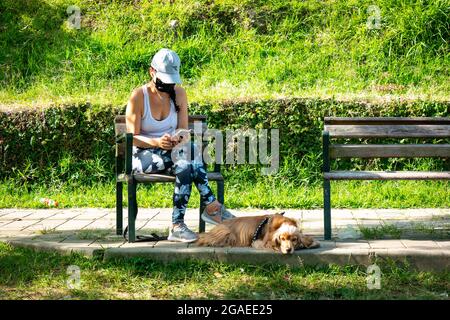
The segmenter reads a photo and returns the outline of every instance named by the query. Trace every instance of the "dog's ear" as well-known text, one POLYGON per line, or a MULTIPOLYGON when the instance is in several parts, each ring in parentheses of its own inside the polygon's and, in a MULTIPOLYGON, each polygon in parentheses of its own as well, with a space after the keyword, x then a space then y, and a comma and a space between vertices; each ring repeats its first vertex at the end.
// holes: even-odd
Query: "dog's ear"
POLYGON ((302 241, 298 241, 302 243, 303 247, 308 248, 316 248, 320 247, 320 245, 313 237, 305 235, 301 235, 303 236, 299 239, 302 241))
POLYGON ((281 215, 284 215, 285 213, 285 211, 283 211, 278 213, 281 215))
POLYGON ((304 245, 301 241, 297 241, 297 244, 296 242, 294 250, 302 249, 306 247, 304 245))
POLYGON ((278 235, 274 238, 275 246, 278 247, 281 245, 280 235, 278 235))
POLYGON ((300 231, 297 231, 295 235, 297 236, 297 242, 296 242, 294 250, 302 249, 306 247, 305 246, 303 242, 302 241, 302 236, 303 236, 300 231))

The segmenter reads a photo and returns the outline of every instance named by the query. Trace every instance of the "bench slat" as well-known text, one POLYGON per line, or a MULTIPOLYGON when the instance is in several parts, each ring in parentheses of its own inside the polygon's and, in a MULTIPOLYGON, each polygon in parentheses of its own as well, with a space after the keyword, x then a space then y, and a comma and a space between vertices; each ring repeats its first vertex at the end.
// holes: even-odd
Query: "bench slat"
POLYGON ((450 171, 436 172, 428 172, 406 171, 332 171, 330 172, 324 172, 324 179, 327 180, 450 180, 450 171))
MULTIPOLYGON (((161 182, 175 182, 175 177, 174 175, 164 174, 152 174, 140 173, 136 173, 133 175, 136 180, 137 181, 142 183, 161 182)), ((209 181, 223 181, 224 179, 221 173, 219 172, 208 172, 207 175, 209 181)), ((117 180, 120 181, 125 181, 125 174, 119 174, 117 180)))
POLYGON ((115 126, 115 134, 117 135, 122 133, 126 133, 126 124, 124 123, 116 123, 115 126))
POLYGON ((337 158, 386 158, 403 157, 407 158, 426 157, 439 157, 450 158, 450 144, 421 144, 389 145, 376 144, 366 145, 342 144, 330 145, 330 157, 334 159, 337 158))
POLYGON ((389 125, 398 125, 405 124, 403 125, 423 124, 431 124, 438 125, 442 124, 446 125, 450 125, 450 117, 353 117, 325 117, 324 121, 326 125, 347 125, 351 124, 356 125, 356 124, 389 125))
POLYGON ((326 125, 324 130, 329 132, 330 137, 339 138, 403 138, 414 137, 429 138, 450 137, 450 125, 326 125))
POLYGON ((188 123, 188 127, 190 130, 194 130, 192 132, 198 132, 194 129, 199 128, 200 124, 201 126, 202 133, 203 133, 208 129, 207 126, 206 122, 194 121, 192 121, 188 123))

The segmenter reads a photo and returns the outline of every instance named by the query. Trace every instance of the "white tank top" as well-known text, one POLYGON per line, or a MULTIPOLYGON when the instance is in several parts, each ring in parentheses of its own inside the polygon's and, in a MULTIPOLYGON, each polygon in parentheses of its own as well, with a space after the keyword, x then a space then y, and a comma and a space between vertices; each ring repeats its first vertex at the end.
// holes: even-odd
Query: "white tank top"
POLYGON ((177 113, 172 99, 170 99, 170 113, 165 119, 161 120, 157 120, 153 118, 150 107, 150 101, 148 92, 146 84, 142 88, 144 96, 144 106, 143 115, 141 121, 141 135, 154 138, 159 137, 166 133, 174 134, 178 124, 177 113))

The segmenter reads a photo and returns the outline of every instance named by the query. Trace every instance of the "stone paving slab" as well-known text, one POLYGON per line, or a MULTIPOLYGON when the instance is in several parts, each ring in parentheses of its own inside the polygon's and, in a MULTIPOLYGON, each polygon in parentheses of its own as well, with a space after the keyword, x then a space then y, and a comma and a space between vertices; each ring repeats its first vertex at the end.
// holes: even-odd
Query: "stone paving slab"
POLYGON ((91 220, 80 220, 70 219, 72 220, 67 220, 62 224, 57 227, 57 230, 63 231, 76 230, 80 230, 88 227, 93 221, 91 220))
POLYGON ((27 228, 35 224, 41 220, 17 220, 9 223, 7 223, 1 226, 1 230, 14 230, 18 232, 27 228))
POLYGON ((438 249, 440 248, 436 241, 426 240, 413 240, 403 239, 401 240, 400 240, 405 247, 414 249, 418 248, 419 249, 438 249))
POLYGON ((67 219, 62 219, 48 220, 46 219, 44 220, 35 221, 35 222, 24 229, 23 230, 39 231, 56 229, 71 220, 67 219))
POLYGON ((356 240, 348 241, 350 240, 345 240, 343 241, 339 241, 335 243, 335 244, 337 248, 354 249, 369 249, 371 248, 368 241, 366 240, 356 240))
POLYGON ((7 214, 0 217, 0 221, 10 221, 14 219, 21 220, 40 220, 48 218, 57 215, 54 213, 45 212, 39 211, 35 211, 37 212, 29 211, 31 212, 20 214, 21 213, 7 214))
MULTIPOLYGON (((26 230, 28 231, 41 232, 61 230, 66 230, 64 226, 66 224, 71 220, 39 220, 41 221, 36 221, 22 229, 22 231, 26 230)), ((87 224, 86 220, 84 224, 87 224)), ((79 225, 79 223, 73 222, 79 225)))
MULTIPOLYGON (((91 223, 82 229, 87 229, 85 228, 92 229, 113 229, 111 228, 115 227, 115 221, 108 220, 102 219, 99 219, 95 220, 91 223)), ((139 226, 142 222, 143 221, 138 221, 137 225, 139 226)))
POLYGON ((380 217, 377 211, 378 210, 368 209, 360 209, 360 210, 352 212, 351 211, 353 219, 368 220, 379 220, 380 217))
MULTIPOLYGON (((146 228, 150 228, 148 227, 152 225, 152 224, 150 219, 146 219, 145 221, 140 221, 138 225, 136 227, 137 230, 140 231, 144 230, 146 228)), ((159 228, 157 229, 161 229, 163 228, 159 228)))
POLYGON ((302 221, 301 226, 304 231, 311 229, 312 230, 323 230, 323 221, 302 221))
POLYGON ((400 240, 388 240, 390 241, 384 240, 369 240, 368 243, 371 249, 381 249, 398 248, 402 249, 407 248, 400 240))
MULTIPOLYGON (((6 214, 2 215, 2 220, 11 220, 17 218, 23 218, 32 214, 36 214, 37 212, 37 210, 32 210, 22 209, 24 210, 18 209, 0 209, 6 214)), ((53 213, 47 212, 48 215, 50 215, 53 213)))
POLYGON ((2 211, 4 212, 0 212, 0 221, 2 217, 9 214, 10 213, 12 212, 10 211, 2 211))
POLYGON ((450 250, 450 241, 435 241, 438 246, 443 249, 450 250))
MULTIPOLYGON (((79 212, 59 212, 55 214, 47 217, 46 216, 45 220, 68 220, 77 218, 81 219, 83 218, 83 214, 79 212)), ((91 219, 86 219, 89 220, 91 219)))
POLYGON ((379 226, 385 223, 386 223, 386 221, 381 219, 363 219, 357 218, 356 221, 357 225, 363 226, 366 227, 375 226, 379 226))
MULTIPOLYGON (((344 219, 340 220, 336 219, 332 219, 332 228, 340 228, 345 227, 349 225, 353 225, 355 222, 356 220, 356 223, 359 223, 359 220, 351 219, 344 219)), ((307 229, 309 226, 313 226, 323 227, 323 225, 322 226, 318 225, 321 223, 323 224, 324 223, 322 221, 318 222, 318 221, 314 222, 305 222, 302 226, 304 225, 307 229)), ((377 224, 379 223, 378 221, 377 224)))

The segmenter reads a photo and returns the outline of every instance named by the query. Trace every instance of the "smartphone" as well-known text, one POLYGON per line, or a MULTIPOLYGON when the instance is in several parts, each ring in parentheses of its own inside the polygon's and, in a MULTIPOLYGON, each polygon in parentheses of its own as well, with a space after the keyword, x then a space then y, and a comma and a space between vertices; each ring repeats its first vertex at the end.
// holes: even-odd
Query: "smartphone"
POLYGON ((190 135, 191 131, 187 129, 177 129, 173 135, 171 136, 172 141, 179 143, 184 143, 190 141, 190 135))

